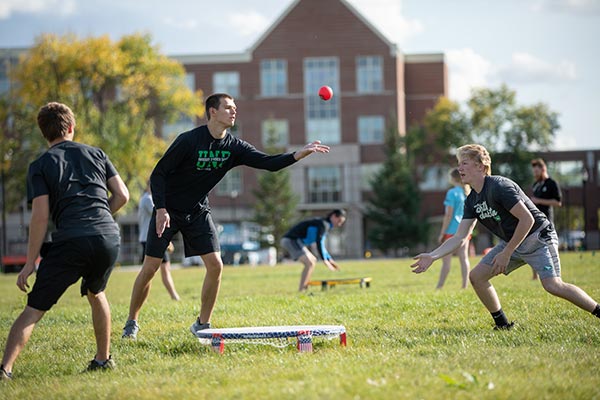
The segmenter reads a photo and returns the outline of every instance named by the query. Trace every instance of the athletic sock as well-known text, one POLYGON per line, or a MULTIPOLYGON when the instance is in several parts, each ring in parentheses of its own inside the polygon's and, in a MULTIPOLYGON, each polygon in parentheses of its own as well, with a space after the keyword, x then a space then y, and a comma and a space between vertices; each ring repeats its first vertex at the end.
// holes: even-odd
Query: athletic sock
POLYGON ((508 320, 502 309, 500 309, 500 310, 496 312, 492 312, 491 315, 493 318, 496 325, 497 326, 501 327, 506 326, 509 324, 508 320))
POLYGON ((600 304, 597 304, 595 308, 592 312, 592 314, 599 318, 600 318, 600 304))

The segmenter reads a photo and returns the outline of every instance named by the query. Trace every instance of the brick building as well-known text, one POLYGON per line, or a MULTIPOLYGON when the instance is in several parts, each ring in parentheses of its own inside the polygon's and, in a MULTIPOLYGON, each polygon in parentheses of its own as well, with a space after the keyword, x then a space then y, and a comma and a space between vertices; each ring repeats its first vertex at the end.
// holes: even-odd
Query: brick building
MULTIPOLYGON (((361 257, 366 245, 363 211, 365 206, 364 195, 369 188, 368 180, 384 160, 383 145, 384 133, 391 121, 397 121, 398 134, 404 134, 408 125, 421 119, 440 96, 447 95, 447 72, 443 54, 405 55, 344 0, 298 0, 293 2, 253 46, 242 54, 174 56, 186 67, 189 85, 206 93, 226 92, 235 96, 239 116, 233 133, 261 148, 268 131, 275 131, 281 144, 292 151, 317 138, 333 148, 330 154, 309 157, 291 168, 293 188, 300 197, 299 209, 319 216, 334 208, 343 207, 350 213, 347 222, 341 233, 331 235, 329 246, 335 256, 361 257), (316 93, 321 85, 330 85, 336 94, 329 102, 323 102, 316 93)), ((237 223, 251 218, 254 199, 252 191, 256 184, 256 171, 248 168, 232 170, 213 192, 210 199, 216 221, 237 223)), ((164 129, 165 137, 180 132, 186 125, 181 123, 164 129)))

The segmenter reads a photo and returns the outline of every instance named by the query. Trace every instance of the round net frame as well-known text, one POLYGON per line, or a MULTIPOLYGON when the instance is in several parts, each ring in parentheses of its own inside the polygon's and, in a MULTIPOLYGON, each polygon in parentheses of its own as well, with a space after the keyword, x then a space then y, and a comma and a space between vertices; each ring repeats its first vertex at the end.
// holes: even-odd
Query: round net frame
POLYGON ((235 343, 239 344, 268 345, 279 348, 283 348, 293 344, 295 344, 299 352, 312 352, 312 338, 317 337, 329 340, 339 338, 341 345, 346 346, 346 331, 344 326, 338 325, 300 325, 298 326, 276 326, 210 329, 202 330, 197 332, 197 336, 201 344, 207 345, 211 345, 214 351, 223 353, 225 344, 235 343))

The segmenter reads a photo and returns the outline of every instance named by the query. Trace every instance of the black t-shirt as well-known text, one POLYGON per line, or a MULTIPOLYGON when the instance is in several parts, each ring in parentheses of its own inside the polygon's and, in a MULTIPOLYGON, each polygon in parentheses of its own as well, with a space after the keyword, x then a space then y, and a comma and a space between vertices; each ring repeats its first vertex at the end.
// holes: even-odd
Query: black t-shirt
POLYGON ((225 175, 228 170, 240 165, 246 165, 251 167, 273 171, 279 170, 292 164, 296 161, 292 153, 287 153, 276 155, 269 155, 259 151, 252 145, 228 133, 223 139, 214 139, 206 126, 204 125, 179 135, 158 162, 151 175, 151 187, 155 208, 165 208, 185 213, 192 212, 197 205, 207 205, 207 197, 209 192, 225 175))
POLYGON ((539 210, 516 183, 509 179, 501 176, 486 176, 483 187, 480 193, 472 190, 465 201, 463 219, 476 219, 498 237, 507 242, 512 238, 519 220, 509 212, 521 200, 534 217, 534 224, 528 235, 535 231, 547 221, 547 217, 539 210))
MULTIPOLYGON (((547 178, 546 180, 540 181, 535 182, 532 187, 533 191, 533 196, 543 199, 552 199, 556 200, 560 202, 562 197, 560 189, 558 183, 551 178, 547 178)), ((553 221, 554 218, 553 207, 546 205, 536 204, 540 211, 541 211, 547 216, 550 221, 553 221)))
POLYGON ((48 194, 51 218, 56 230, 52 235, 54 242, 82 236, 92 236, 104 234, 119 234, 119 228, 112 216, 108 201, 107 180, 118 174, 108 157, 101 149, 71 141, 64 141, 53 146, 44 153, 36 160, 30 164, 27 179, 27 193, 29 204, 34 198, 48 194))

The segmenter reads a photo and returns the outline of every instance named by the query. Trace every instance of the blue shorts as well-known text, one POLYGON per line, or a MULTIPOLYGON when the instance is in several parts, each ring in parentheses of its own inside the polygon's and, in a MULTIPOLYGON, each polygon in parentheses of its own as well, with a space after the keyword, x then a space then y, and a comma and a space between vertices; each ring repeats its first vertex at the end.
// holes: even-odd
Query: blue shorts
POLYGON ((150 222, 145 251, 146 255, 157 258, 163 258, 166 250, 173 237, 176 233, 181 232, 183 239, 185 256, 187 257, 206 254, 216 252, 220 252, 220 246, 218 240, 218 234, 210 213, 207 209, 193 215, 180 213, 168 210, 170 218, 170 227, 167 227, 160 238, 156 235, 156 229, 152 228, 156 226, 156 210, 154 210, 150 222))
POLYGON ((118 256, 120 245, 120 235, 99 235, 73 238, 68 240, 44 244, 41 254, 42 258, 36 275, 36 279, 32 289, 28 296, 28 306, 41 311, 47 311, 53 306, 69 287, 82 278, 80 291, 82 296, 87 295, 88 290, 95 294, 104 291, 118 256))
MULTIPOLYGON (((558 249, 558 237, 552 225, 547 225, 530 234, 523 241, 512 254, 508 265, 504 274, 507 275, 523 265, 528 264, 535 270, 541 280, 548 278, 561 276, 561 270, 558 249)), ((489 251, 481 260, 478 264, 484 264, 492 266, 494 257, 499 253, 505 249, 507 243, 502 241, 489 251)))

